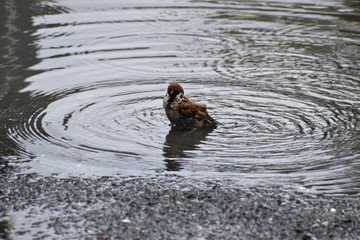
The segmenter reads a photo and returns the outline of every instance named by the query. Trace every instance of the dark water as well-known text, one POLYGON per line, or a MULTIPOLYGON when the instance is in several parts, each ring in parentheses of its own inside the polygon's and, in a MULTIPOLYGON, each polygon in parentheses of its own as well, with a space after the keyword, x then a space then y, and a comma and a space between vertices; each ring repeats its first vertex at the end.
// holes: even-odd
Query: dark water
POLYGON ((360 4, 356 1, 209 1, 110 1, 69 1, 47 2, 7 0, 1 11, 6 12, 1 17, 1 77, 0 88, 2 165, 20 164, 28 171, 47 175, 55 173, 61 176, 148 175, 171 172, 192 177, 230 179, 245 185, 268 184, 281 184, 316 193, 358 194, 360 189, 360 4), (189 99, 206 103, 212 116, 222 123, 218 128, 202 130, 189 134, 171 129, 162 108, 162 101, 167 85, 172 82, 181 82, 189 99))

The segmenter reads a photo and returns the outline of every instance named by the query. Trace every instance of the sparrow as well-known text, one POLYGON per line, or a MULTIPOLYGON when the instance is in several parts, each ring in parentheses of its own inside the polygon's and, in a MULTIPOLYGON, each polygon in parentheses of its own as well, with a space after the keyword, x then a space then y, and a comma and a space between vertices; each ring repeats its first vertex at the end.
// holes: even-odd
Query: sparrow
POLYGON ((185 97, 183 88, 177 83, 171 83, 168 87, 165 97, 163 99, 163 106, 165 110, 167 116, 171 123, 177 127, 185 129, 192 129, 190 130, 201 128, 207 126, 216 126, 219 122, 213 119, 208 113, 206 104, 200 103, 195 103, 186 97, 185 97))

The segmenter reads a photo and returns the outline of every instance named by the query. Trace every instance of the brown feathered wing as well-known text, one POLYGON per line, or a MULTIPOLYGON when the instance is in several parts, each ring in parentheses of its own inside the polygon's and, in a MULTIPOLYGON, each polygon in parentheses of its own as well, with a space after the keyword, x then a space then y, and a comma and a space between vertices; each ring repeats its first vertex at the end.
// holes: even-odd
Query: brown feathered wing
POLYGON ((184 97, 184 98, 179 104, 179 110, 180 114, 186 117, 191 118, 200 119, 205 121, 214 122, 215 120, 211 117, 209 115, 207 111, 207 107, 206 104, 200 103, 195 103, 191 102, 188 98, 184 97))

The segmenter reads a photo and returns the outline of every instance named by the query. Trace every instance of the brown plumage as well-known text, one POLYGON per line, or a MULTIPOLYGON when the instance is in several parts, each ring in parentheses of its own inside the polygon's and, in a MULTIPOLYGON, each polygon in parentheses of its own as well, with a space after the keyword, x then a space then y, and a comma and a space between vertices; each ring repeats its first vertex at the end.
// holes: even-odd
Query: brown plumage
POLYGON ((206 104, 200 103, 195 103, 190 100, 184 96, 184 90, 180 85, 176 83, 171 83, 168 87, 166 95, 163 100, 163 106, 165 110, 167 116, 171 123, 176 126, 181 128, 190 129, 194 129, 203 127, 208 126, 215 126, 219 123, 208 115, 206 104))

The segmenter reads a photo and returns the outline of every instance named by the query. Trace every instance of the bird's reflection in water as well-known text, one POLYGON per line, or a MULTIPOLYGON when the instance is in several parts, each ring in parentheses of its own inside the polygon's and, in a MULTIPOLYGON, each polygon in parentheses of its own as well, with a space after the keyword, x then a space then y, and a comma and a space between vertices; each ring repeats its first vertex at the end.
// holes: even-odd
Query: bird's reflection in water
POLYGON ((178 171, 182 169, 182 163, 181 159, 186 158, 191 158, 192 156, 191 151, 196 149, 196 148, 201 142, 205 140, 209 133, 210 133, 217 127, 216 126, 212 127, 208 127, 199 129, 192 131, 172 127, 167 136, 164 144, 163 151, 163 155, 165 158, 165 164, 166 170, 171 171, 178 171))

